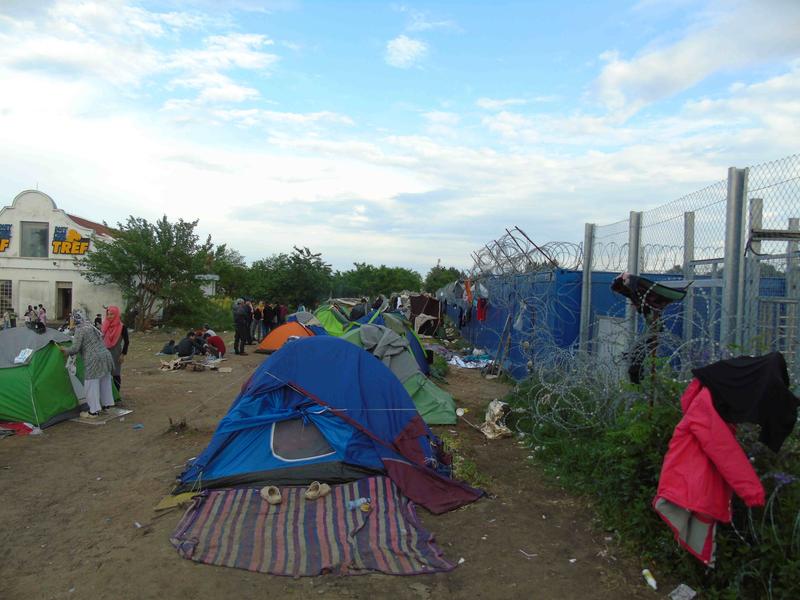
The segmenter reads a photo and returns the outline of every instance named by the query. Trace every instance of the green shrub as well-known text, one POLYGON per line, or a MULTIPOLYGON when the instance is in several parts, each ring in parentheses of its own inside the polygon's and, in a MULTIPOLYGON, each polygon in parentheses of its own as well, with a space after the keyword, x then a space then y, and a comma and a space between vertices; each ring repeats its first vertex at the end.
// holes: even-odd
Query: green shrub
POLYGON ((632 398, 615 405, 606 397, 610 390, 576 388, 568 373, 544 374, 554 379, 527 380, 507 398, 515 409, 516 427, 526 434, 534 454, 546 473, 568 489, 587 495, 606 529, 615 533, 621 545, 641 556, 645 564, 657 572, 668 572, 674 577, 704 591, 704 598, 800 598, 800 442, 796 431, 777 456, 757 442, 754 428, 740 427, 739 440, 761 477, 769 500, 763 509, 747 509, 737 497, 733 502, 734 514, 732 525, 720 524, 717 530, 716 568, 708 569, 676 544, 670 530, 651 508, 668 443, 681 416, 679 398, 685 383, 676 381, 663 365, 642 387, 622 384, 613 392, 632 398), (568 400, 553 397, 559 389, 568 400), (600 409, 591 411, 592 397, 600 409))
POLYGON ((430 373, 432 377, 436 379, 443 380, 449 372, 449 365, 444 357, 438 354, 434 354, 433 364, 430 367, 430 373))
POLYGON ((184 329, 201 327, 205 324, 209 324, 211 328, 220 332, 233 329, 233 320, 231 306, 233 302, 229 299, 224 299, 203 297, 183 304, 177 304, 172 307, 169 314, 165 315, 165 324, 184 329))

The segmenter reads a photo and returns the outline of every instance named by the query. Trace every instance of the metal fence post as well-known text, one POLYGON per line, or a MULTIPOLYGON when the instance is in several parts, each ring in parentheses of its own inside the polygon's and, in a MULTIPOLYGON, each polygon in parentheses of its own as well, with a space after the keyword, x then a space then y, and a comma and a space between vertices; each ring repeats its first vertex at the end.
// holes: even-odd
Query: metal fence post
MULTIPOLYGON (((630 211, 629 224, 628 255, 627 269, 628 273, 639 276, 641 268, 640 262, 641 252, 641 230, 642 212, 638 211, 630 211)), ((638 328, 637 312, 631 303, 626 303, 626 318, 628 323, 629 333, 629 347, 632 351, 637 334, 638 328)))
MULTIPOLYGON (((743 311, 744 320, 740 327, 744 332, 743 345, 746 352, 753 352, 757 350, 759 302, 760 282, 760 264, 759 255, 761 251, 761 241, 755 240, 750 243, 751 254, 745 259, 745 275, 746 287, 743 311)), ((749 203, 749 229, 762 229, 763 215, 763 198, 750 198, 749 203)))
POLYGON ((583 353, 588 353, 590 349, 591 305, 591 288, 593 256, 593 251, 595 232, 595 224, 586 222, 583 249, 581 301, 580 316, 579 343, 579 351, 583 353))
MULTIPOLYGON (((687 282, 694 280, 694 267, 692 263, 694 259, 695 241, 695 213, 687 210, 684 215, 683 258, 683 277, 687 282)), ((693 328, 694 310, 694 293, 690 286, 683 303, 683 342, 687 344, 694 336, 693 328)))
MULTIPOLYGON (((786 303, 787 318, 785 351, 787 355, 787 360, 792 367, 796 382, 800 369, 800 361, 798 356, 797 347, 800 342, 798 327, 798 305, 796 301, 800 299, 800 259, 797 255, 798 251, 798 241, 788 241, 787 246, 785 297, 790 301, 786 303)), ((788 231, 800 231, 800 218, 788 218, 788 231)))
POLYGON ((743 257, 745 242, 745 207, 746 170, 730 167, 728 171, 727 201, 726 206, 725 239, 723 278, 722 311, 720 333, 720 343, 724 352, 725 348, 736 344, 741 345, 741 330, 739 326, 739 299, 743 297, 743 257))

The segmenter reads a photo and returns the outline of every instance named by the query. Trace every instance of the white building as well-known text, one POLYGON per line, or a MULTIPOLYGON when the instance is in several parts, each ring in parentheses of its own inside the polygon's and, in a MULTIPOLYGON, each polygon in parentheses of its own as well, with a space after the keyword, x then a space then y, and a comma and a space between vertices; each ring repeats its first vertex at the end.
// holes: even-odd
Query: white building
POLYGON ((111 239, 111 231, 104 225, 69 214, 57 207, 51 197, 39 191, 27 190, 17 195, 9 206, 0 209, 0 314, 11 307, 17 312, 20 321, 27 306, 41 304, 46 308, 50 322, 65 319, 73 309, 82 308, 90 320, 98 313, 104 313, 103 306, 116 305, 124 310, 123 299, 119 288, 113 285, 97 286, 90 283, 82 276, 75 263, 76 258, 92 251, 94 238, 111 239))

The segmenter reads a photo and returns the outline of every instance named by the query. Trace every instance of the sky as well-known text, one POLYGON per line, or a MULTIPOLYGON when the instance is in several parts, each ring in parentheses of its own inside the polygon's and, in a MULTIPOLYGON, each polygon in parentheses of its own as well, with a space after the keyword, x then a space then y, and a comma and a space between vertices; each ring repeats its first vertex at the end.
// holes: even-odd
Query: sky
POLYGON ((436 262, 467 269, 471 252, 518 224, 535 242, 582 241, 585 222, 610 223, 671 200, 724 178, 729 166, 745 167, 799 152, 800 137, 800 0, 480 1, 402 2, 310 0, 0 0, 0 202, 6 206, 21 191, 38 187, 68 212, 114 225, 130 216, 199 220, 198 232, 241 252, 250 261, 306 245, 341 270, 358 262, 415 268, 424 275, 436 262))

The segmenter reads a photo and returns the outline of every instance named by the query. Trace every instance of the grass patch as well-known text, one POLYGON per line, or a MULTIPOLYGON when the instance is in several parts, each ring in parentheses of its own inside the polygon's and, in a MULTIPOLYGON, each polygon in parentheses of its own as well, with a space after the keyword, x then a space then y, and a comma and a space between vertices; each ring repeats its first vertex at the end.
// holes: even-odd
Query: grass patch
POLYGON ((491 482, 490 478, 480 472, 477 467, 476 463, 467 456, 464 447, 464 442, 455 435, 444 433, 440 437, 445 451, 452 455, 452 469, 453 477, 475 487, 487 489, 491 482))
POLYGON ((586 382, 576 384, 567 372, 548 381, 526 381, 506 399, 515 409, 516 426, 527 433, 527 439, 545 473, 567 489, 589 498, 605 529, 614 533, 620 544, 655 572, 666 572, 703 592, 703 598, 725 600, 743 598, 800 598, 800 437, 795 431, 777 456, 756 441, 756 428, 741 426, 738 433, 739 442, 760 476, 767 495, 767 506, 749 510, 735 495, 733 502, 733 525, 719 524, 717 532, 716 568, 709 570, 676 544, 670 531, 650 506, 658 484, 662 462, 675 427, 682 417, 678 400, 685 385, 666 374, 648 388, 623 385, 613 391, 617 394, 629 393, 629 400, 615 404, 603 398, 602 390, 587 389, 586 382))

